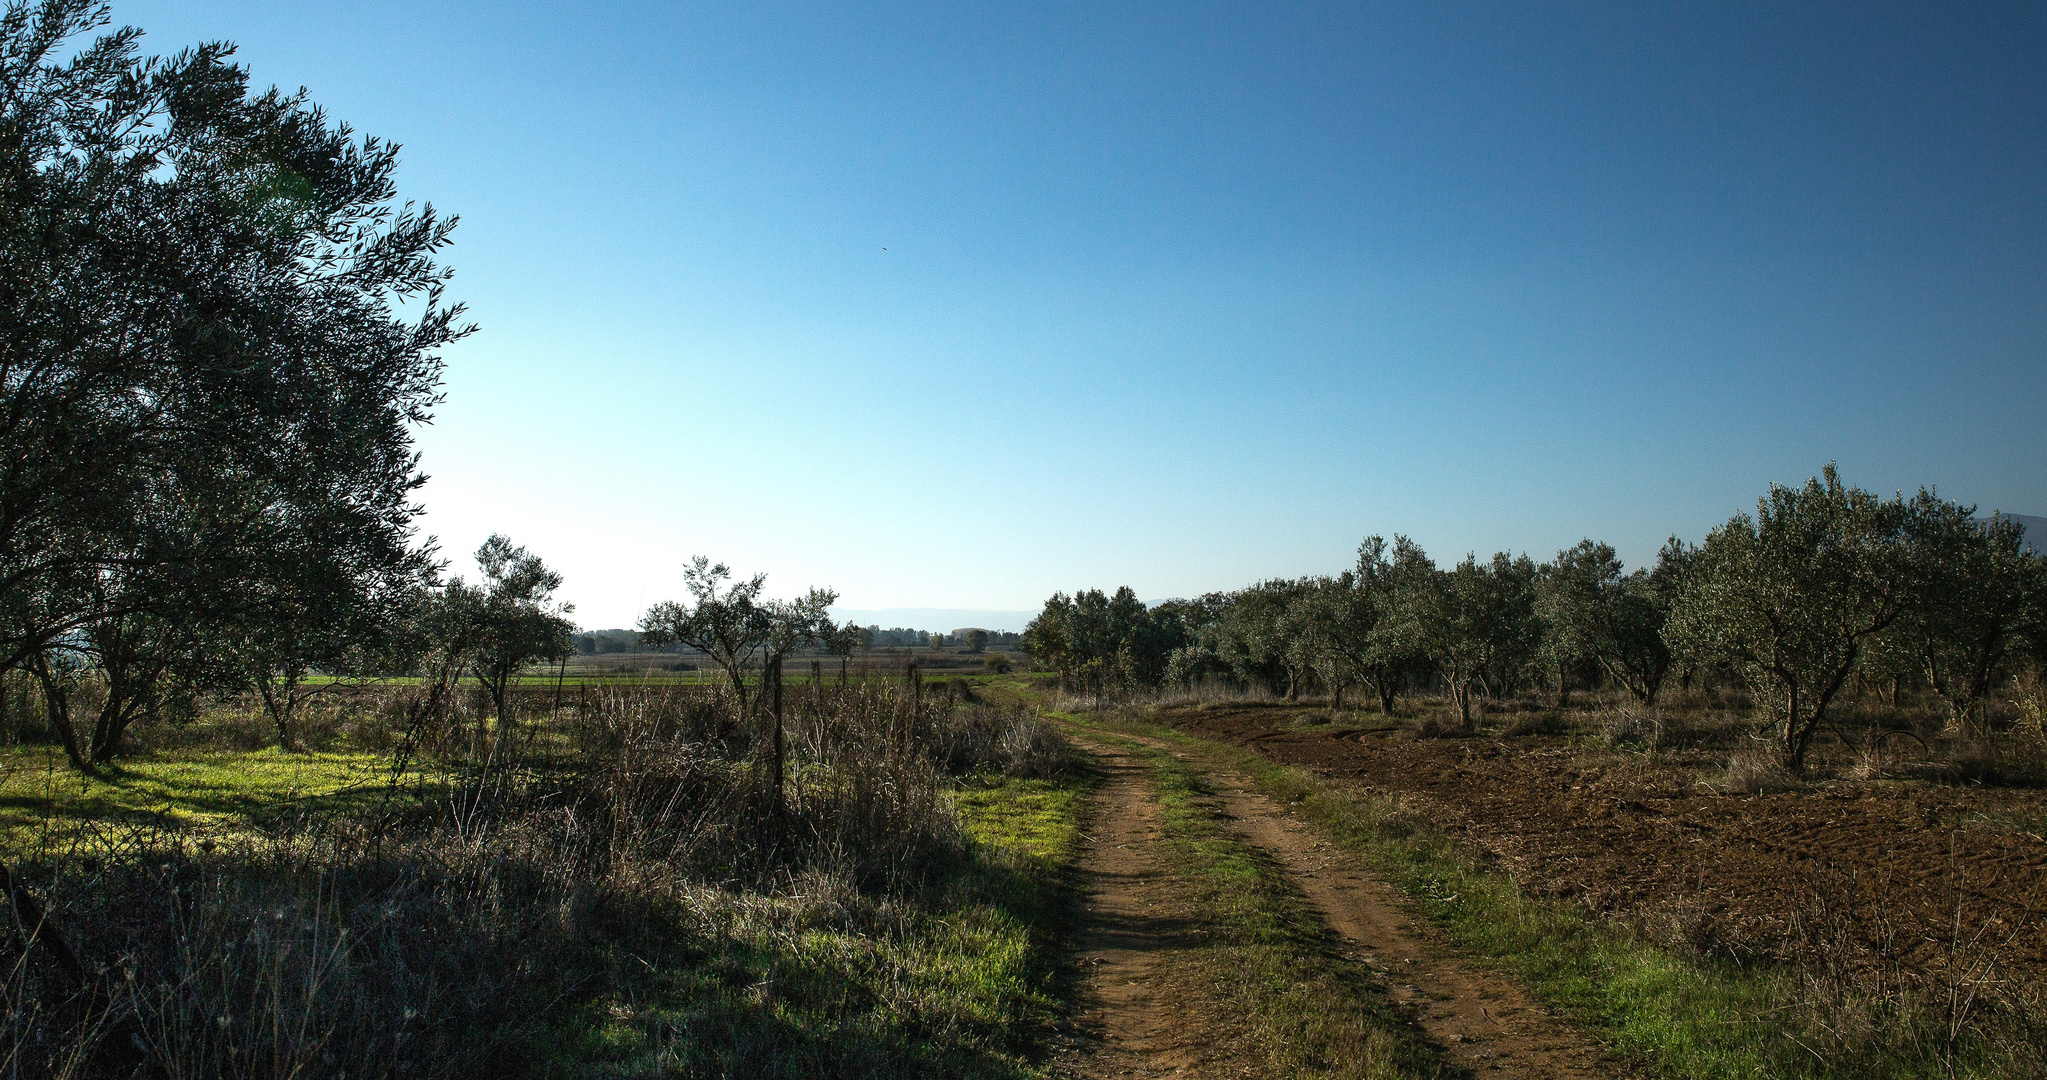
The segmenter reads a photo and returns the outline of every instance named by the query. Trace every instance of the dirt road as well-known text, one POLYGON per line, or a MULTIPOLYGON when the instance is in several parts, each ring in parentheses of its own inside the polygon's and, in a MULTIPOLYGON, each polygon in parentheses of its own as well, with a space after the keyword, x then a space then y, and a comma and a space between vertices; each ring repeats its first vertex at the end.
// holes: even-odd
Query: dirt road
POLYGON ((1189 961, 1199 930, 1190 915, 1186 891, 1175 882, 1162 857, 1157 808, 1142 759, 1114 745, 1090 739, 1085 744, 1105 776, 1090 817, 1090 832, 1080 866, 1085 893, 1083 928, 1074 949, 1082 970, 1081 1042, 1066 1068, 1077 1077, 1238 1077, 1252 1073, 1219 1029, 1217 1009, 1201 999, 1189 961))
MULTIPOLYGON (((1240 1076, 1254 1073, 1254 1064, 1233 1056, 1227 1003, 1201 1000, 1198 980, 1175 968, 1194 944, 1182 887, 1175 883, 1160 849, 1158 814, 1141 759, 1112 742, 1075 730, 1068 734, 1097 757, 1107 773, 1082 866, 1089 898, 1081 949, 1087 1039, 1070 1069, 1081 1077, 1240 1076)), ((1221 797, 1239 839, 1266 852, 1311 902, 1350 959, 1380 977, 1390 997, 1404 1007, 1449 1064, 1481 1077, 1569 1080, 1623 1075, 1590 1039, 1534 1002, 1511 979, 1453 956, 1409 916, 1401 898, 1308 824, 1254 790, 1246 779, 1159 740, 1135 740, 1188 762, 1221 797)))

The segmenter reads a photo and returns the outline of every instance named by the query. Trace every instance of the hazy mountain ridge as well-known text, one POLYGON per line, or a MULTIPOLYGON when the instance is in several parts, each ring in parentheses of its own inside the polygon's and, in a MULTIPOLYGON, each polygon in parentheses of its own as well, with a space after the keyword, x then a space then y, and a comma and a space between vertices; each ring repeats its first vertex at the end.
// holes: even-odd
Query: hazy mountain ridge
POLYGON ((941 632, 964 628, 977 628, 992 631, 1022 632, 1038 612, 977 609, 956 609, 911 607, 879 609, 857 609, 833 607, 830 614, 842 622, 850 621, 862 626, 905 627, 941 632))
POLYGON ((2018 522, 2023 528, 2026 542, 2043 550, 2047 550, 2047 517, 2035 516, 1997 511, 1996 515, 2018 522))

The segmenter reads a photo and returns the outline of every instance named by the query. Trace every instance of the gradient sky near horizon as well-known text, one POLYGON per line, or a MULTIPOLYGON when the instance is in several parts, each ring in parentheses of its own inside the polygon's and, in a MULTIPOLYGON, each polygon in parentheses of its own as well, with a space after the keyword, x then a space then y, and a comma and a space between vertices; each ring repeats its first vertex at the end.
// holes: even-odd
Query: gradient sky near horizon
POLYGON ((502 530, 562 570, 583 626, 629 626, 648 603, 679 596, 682 562, 696 552, 767 573, 776 594, 829 584, 849 607, 1034 608, 1053 590, 1128 584, 1153 600, 1347 566, 1362 535, 1406 532, 1443 560, 1505 548, 1543 558, 1589 534, 1642 562, 1672 533, 1696 540, 1777 482, 1798 482, 1837 460, 1849 482, 1885 492, 1927 485, 1985 509, 2047 515, 2047 7, 2031 4, 939 4, 935 5, 115 2, 115 20, 144 27, 151 52, 227 38, 261 85, 304 86, 338 118, 404 144, 400 192, 462 216, 448 260, 481 332, 447 354, 447 402, 423 432, 425 522, 460 573, 485 534, 502 530))

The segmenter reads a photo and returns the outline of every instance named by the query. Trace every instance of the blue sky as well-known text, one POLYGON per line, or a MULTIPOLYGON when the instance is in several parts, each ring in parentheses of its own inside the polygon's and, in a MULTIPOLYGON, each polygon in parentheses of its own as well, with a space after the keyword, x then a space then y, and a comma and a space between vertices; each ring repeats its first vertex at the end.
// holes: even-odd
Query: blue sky
POLYGON ((768 573, 776 592, 829 584, 853 607, 1033 608, 1053 590, 1128 584, 1153 599, 1346 566, 1363 534, 1407 532, 1441 559, 1504 548, 1544 557, 1588 534, 1642 561, 1671 533, 1696 539, 1777 482, 1796 482, 1837 460, 1850 482, 1884 491, 1928 485, 1984 508, 2047 514, 2047 9, 2037 5, 1198 5, 646 5, 132 2, 114 8, 157 51, 232 39, 260 84, 303 85, 338 118, 405 145, 400 191, 463 217, 449 261, 482 332, 448 354, 447 403, 419 441, 429 473, 425 523, 460 569, 486 534, 502 530, 561 568, 585 626, 629 625, 646 604, 680 594, 680 565, 695 552, 768 573))

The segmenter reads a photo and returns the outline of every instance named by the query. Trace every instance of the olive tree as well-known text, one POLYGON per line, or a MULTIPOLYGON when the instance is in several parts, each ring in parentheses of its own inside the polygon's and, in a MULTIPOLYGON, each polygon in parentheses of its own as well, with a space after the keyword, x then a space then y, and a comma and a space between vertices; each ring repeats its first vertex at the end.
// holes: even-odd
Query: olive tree
POLYGON ((1682 583, 1690 558, 1687 546, 1673 538, 1660 550, 1656 567, 1632 572, 1618 584, 1606 612, 1608 620, 1595 655, 1608 676, 1624 687, 1645 706, 1653 705, 1676 659, 1663 631, 1682 583))
POLYGON ((1283 690, 1288 700, 1296 700, 1313 670, 1314 651, 1297 647, 1286 618, 1290 607, 1313 586, 1310 580, 1272 579, 1232 593, 1210 637, 1211 647, 1241 682, 1283 690))
POLYGON ((1170 656, 1185 640, 1185 628, 1176 610, 1166 605, 1149 609, 1127 585, 1108 595, 1094 589, 1052 596, 1022 634, 1022 646, 1035 662, 1058 673, 1062 687, 1075 683, 1099 695, 1112 686, 1154 687, 1164 681, 1170 656))
POLYGON ((455 578, 446 588, 468 620, 468 667, 489 692, 497 725, 497 740, 501 745, 514 726, 508 700, 510 684, 520 671, 537 662, 559 660, 573 654, 571 636, 575 627, 567 617, 574 607, 554 602, 553 595, 564 580, 538 557, 501 534, 492 534, 474 554, 482 576, 474 587, 455 578))
POLYGON ((178 557, 177 547, 190 535, 159 518, 146 523, 115 565, 97 575, 89 594, 98 614, 48 648, 30 658, 27 667, 41 685, 48 719, 73 765, 86 771, 108 763, 119 751, 125 731, 139 717, 153 712, 180 687, 202 682, 206 653, 200 648, 212 611, 191 601, 197 594, 185 578, 195 564, 178 557), (74 690, 90 678, 99 690, 93 717, 73 716, 74 690))
POLYGON ((1534 564, 1525 555, 1517 558, 1500 552, 1482 564, 1471 553, 1449 570, 1433 570, 1416 549, 1422 564, 1412 566, 1397 598, 1398 618, 1407 647, 1434 660, 1459 712, 1461 724, 1467 732, 1475 727, 1471 701, 1475 693, 1503 693, 1532 654, 1536 642, 1533 609, 1534 564))
POLYGON ((1669 633, 1686 648, 1731 664, 1772 712, 1781 760, 1793 773, 1802 774, 1810 744, 1857 665, 1866 644, 1898 619, 1910 595, 1906 565, 1906 505, 1843 485, 1831 464, 1822 475, 1797 488, 1774 484, 1753 517, 1742 513, 1714 530, 1700 547, 1669 618, 1669 633))
POLYGON ((750 698, 745 673, 755 653, 767 642, 772 626, 769 612, 762 597, 767 575, 761 573, 743 581, 734 580, 727 564, 712 564, 706 556, 695 556, 685 571, 685 587, 692 597, 689 602, 666 601, 653 605, 638 621, 643 644, 655 648, 677 644, 702 651, 728 678, 742 715, 748 712, 750 698))
POLYGON ((1958 730, 1975 727, 1979 707, 2015 651, 2023 648, 2026 632, 2041 621, 2047 597, 2047 558, 2025 546, 2023 527, 2009 518, 1975 519, 1975 510, 1923 490, 1905 507, 1905 572, 1911 595, 1889 637, 1916 663, 1935 691, 1948 703, 1952 725, 1958 730))
POLYGON ((1065 689, 1076 665, 1072 649, 1074 642, 1068 626, 1074 619, 1074 602, 1065 592, 1057 592, 1044 603, 1039 614, 1032 619, 1021 636, 1020 643, 1023 650, 1040 669, 1051 670, 1056 675, 1060 689, 1065 689))
POLYGON ((1555 680, 1558 708, 1568 708, 1572 670, 1599 657, 1612 623, 1613 609, 1625 579, 1624 566, 1612 546, 1587 539, 1571 548, 1559 551, 1555 559, 1541 566, 1535 580, 1535 612, 1540 621, 1540 666, 1555 680))
POLYGON ((1362 658, 1361 638, 1348 624, 1358 597, 1349 572, 1337 578, 1306 578, 1279 615, 1276 629, 1284 641, 1290 669, 1312 671, 1330 694, 1332 708, 1341 708, 1344 691, 1359 678, 1357 661, 1362 658))
POLYGON ((1661 632, 1685 562, 1685 547, 1675 539, 1664 547, 1654 570, 1626 572, 1613 548, 1588 540, 1561 552, 1536 577, 1535 610, 1541 624, 1543 661, 1558 678, 1559 707, 1566 703, 1568 666, 1582 660, 1594 660, 1602 671, 1646 706, 1653 704, 1672 663, 1672 653, 1661 632))
POLYGON ((406 548, 398 537, 375 530, 362 532, 315 518, 296 523, 293 535, 278 542, 275 557, 245 583, 246 596, 222 634, 238 668, 238 683, 253 686, 277 732, 281 749, 297 749, 300 710, 312 699, 359 679, 402 667, 403 638, 420 593, 437 573, 432 547, 406 548))
POLYGON ((296 521, 313 520, 406 545, 419 477, 410 434, 439 400, 439 348, 467 333, 460 306, 443 303, 447 272, 436 263, 454 222, 395 200, 396 146, 352 133, 298 93, 252 92, 228 45, 205 44, 167 58, 141 58, 135 28, 108 29, 107 7, 89 0, 10 4, 0 16, 0 372, 0 612, 0 669, 50 667, 49 655, 117 627, 230 628, 296 521))
POLYGON ((822 645, 827 654, 838 657, 842 662, 839 682, 842 687, 847 684, 850 656, 856 651, 867 647, 871 637, 870 631, 848 620, 845 624, 830 627, 824 634, 822 645))
POLYGON ((1418 626, 1402 618, 1402 598, 1413 590, 1425 587, 1437 570, 1422 548, 1408 537, 1396 534, 1390 549, 1381 536, 1369 536, 1360 544, 1355 571, 1355 585, 1360 605, 1354 609, 1352 627, 1363 635, 1360 669, 1362 677, 1375 688, 1383 714, 1392 715, 1397 697, 1412 672, 1430 663, 1418 626))

